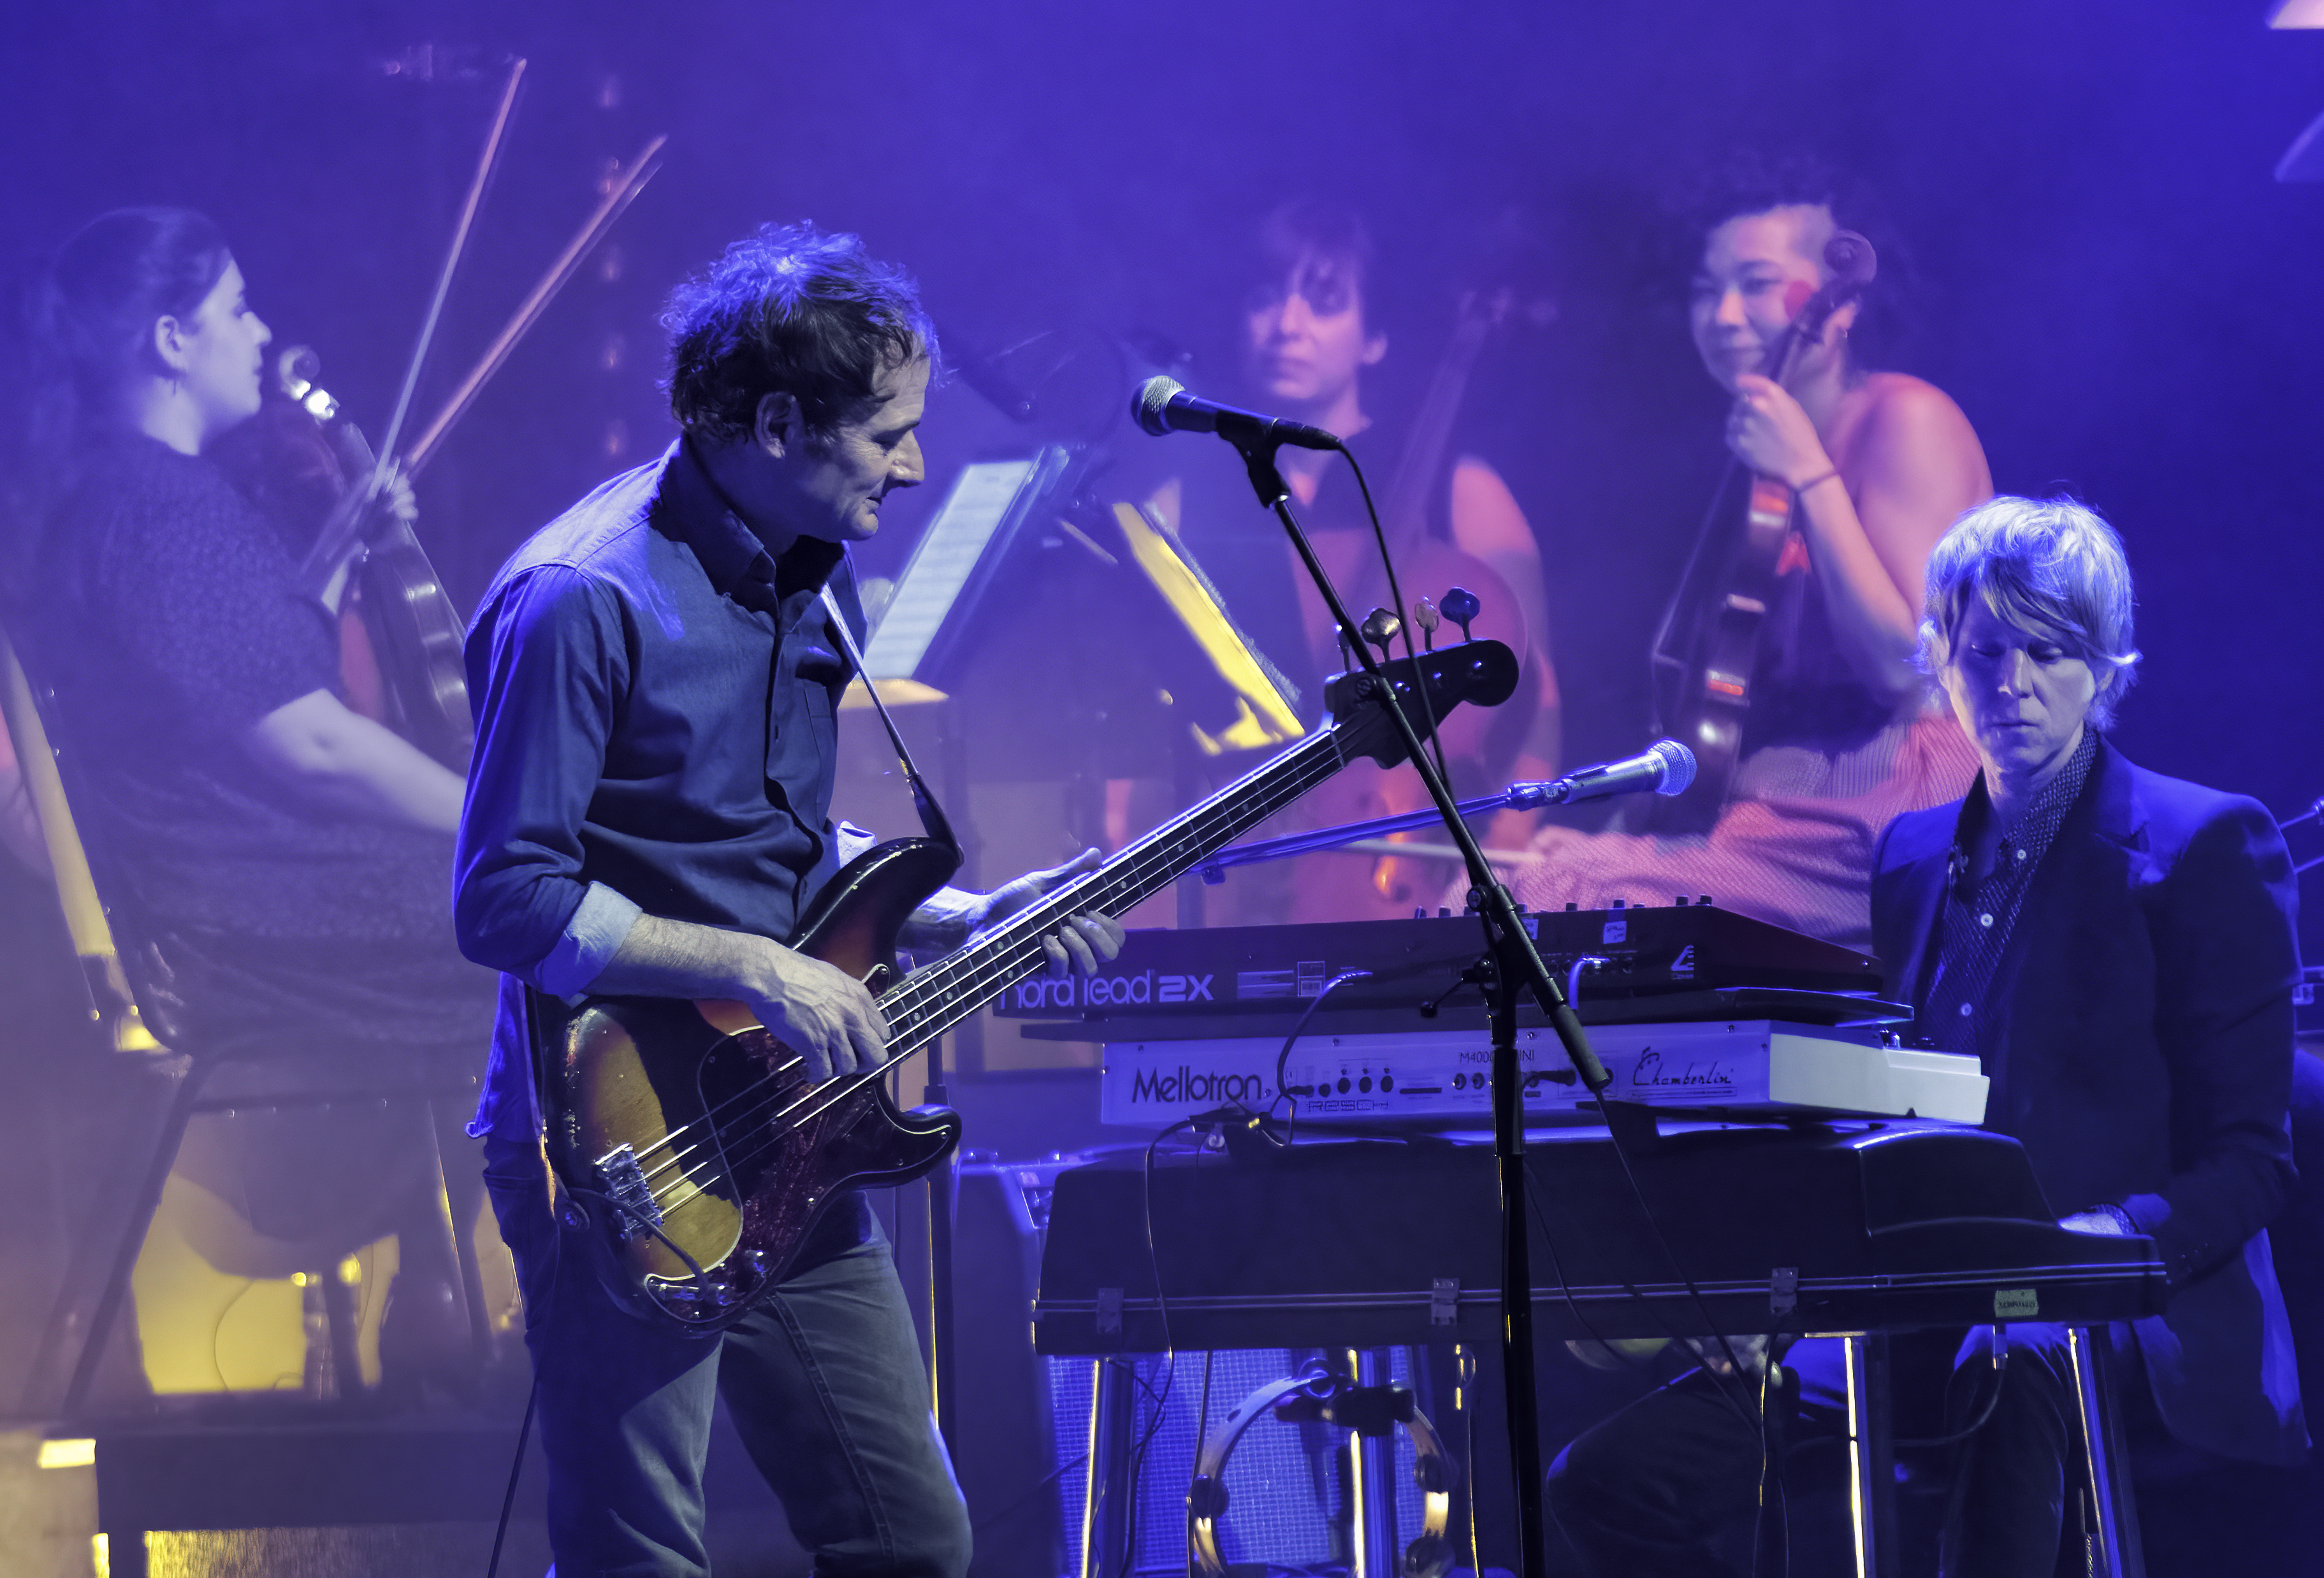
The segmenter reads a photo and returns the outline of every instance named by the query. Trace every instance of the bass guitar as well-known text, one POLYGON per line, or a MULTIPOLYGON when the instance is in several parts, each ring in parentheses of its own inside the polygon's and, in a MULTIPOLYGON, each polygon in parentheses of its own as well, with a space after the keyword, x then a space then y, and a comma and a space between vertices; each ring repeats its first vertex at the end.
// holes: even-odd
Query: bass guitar
MULTIPOLYGON (((867 983, 890 1029, 886 1063, 816 1084, 806 1077, 804 1060, 735 1002, 595 997, 534 1029, 551 1166, 592 1229, 587 1235, 602 1281, 625 1307, 664 1328, 706 1335, 733 1324, 785 1273, 813 1226, 851 1187, 908 1183, 934 1169, 960 1137, 958 1115, 939 1107, 899 1111, 884 1083, 896 1062, 920 1050, 1014 983, 1047 967, 1039 939, 1076 912, 1123 913, 1360 756, 1390 765, 1403 757, 1402 742, 1368 674, 1340 674, 1325 687, 1333 723, 1128 846, 1098 869, 909 976, 896 971, 897 936, 910 913, 954 872, 957 850, 925 837, 883 843, 851 862, 819 893, 788 944, 867 983)), ((1416 728, 1465 702, 1494 706, 1515 691, 1520 665, 1507 646, 1480 639, 1387 665, 1383 672, 1416 728)))
MULTIPOLYGON (((1637 807, 1621 824, 1635 830, 1674 833, 1707 830, 1728 798, 1742 747, 1762 630, 1778 595, 1784 555, 1794 534, 1794 494, 1781 479, 1752 475, 1738 532, 1722 508, 1738 466, 1730 458, 1700 537, 1650 649, 1656 731, 1683 742, 1698 763, 1695 781, 1683 794, 1637 807)), ((1800 348, 1821 339, 1832 313, 1859 297, 1877 269, 1871 244, 1852 231, 1835 232, 1824 249, 1831 280, 1804 301, 1783 336, 1768 349, 1761 372, 1784 385, 1800 348)))

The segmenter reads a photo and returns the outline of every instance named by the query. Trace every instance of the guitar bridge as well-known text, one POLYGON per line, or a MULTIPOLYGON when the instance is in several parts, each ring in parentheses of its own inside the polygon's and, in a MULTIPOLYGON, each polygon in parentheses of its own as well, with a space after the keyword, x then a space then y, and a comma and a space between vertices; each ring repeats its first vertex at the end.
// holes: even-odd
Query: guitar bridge
POLYGON ((614 1229, 623 1242, 645 1237, 661 1226, 664 1219, 631 1144, 624 1143, 596 1160, 595 1171, 620 1216, 614 1229))

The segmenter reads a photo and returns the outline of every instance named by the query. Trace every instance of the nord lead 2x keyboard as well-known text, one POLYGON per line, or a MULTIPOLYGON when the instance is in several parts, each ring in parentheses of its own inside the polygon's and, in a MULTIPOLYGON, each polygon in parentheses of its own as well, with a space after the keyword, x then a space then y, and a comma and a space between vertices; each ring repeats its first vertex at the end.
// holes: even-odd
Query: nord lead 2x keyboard
MULTIPOLYGON (((1326 1014, 1387 1010, 1411 1015, 1420 1002, 1443 997, 1471 1012, 1480 1001, 1473 988, 1453 992, 1462 972, 1483 952, 1481 927, 1474 916, 1446 916, 1403 920, 1131 931, 1119 957, 1096 976, 1028 980, 1004 992, 995 1008, 1001 1017, 1139 1026, 1138 1034, 1165 1033, 1167 1022, 1207 1025, 1223 1016, 1279 1017, 1304 1008, 1335 974, 1354 968, 1372 973, 1332 992, 1326 1014)), ((1877 958, 1708 904, 1531 913, 1525 919, 1546 964, 1563 978, 1579 957, 1606 960, 1582 978, 1582 1007, 1608 1000, 1737 987, 1780 988, 1826 992, 1878 992, 1883 982, 1877 958)))

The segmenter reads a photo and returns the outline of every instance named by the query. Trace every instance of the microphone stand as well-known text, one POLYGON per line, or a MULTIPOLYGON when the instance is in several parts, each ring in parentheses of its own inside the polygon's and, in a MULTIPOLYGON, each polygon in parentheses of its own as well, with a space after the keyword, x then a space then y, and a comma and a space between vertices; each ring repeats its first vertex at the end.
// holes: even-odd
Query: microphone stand
POLYGON ((1493 1132, 1502 1228, 1502 1269, 1499 1304, 1506 1412, 1517 1509, 1522 1578, 1548 1578, 1532 1335, 1529 1230, 1516 1020, 1518 992, 1528 989, 1548 1020, 1580 1080, 1594 1094, 1611 1083, 1558 983, 1542 960, 1513 897, 1494 873, 1358 625, 1345 607, 1299 523, 1276 460, 1281 440, 1221 432, 1240 453, 1260 503, 1276 514, 1342 634, 1370 681, 1370 694, 1382 703, 1440 817, 1466 864, 1493 964, 1486 990, 1490 1012, 1493 1132))

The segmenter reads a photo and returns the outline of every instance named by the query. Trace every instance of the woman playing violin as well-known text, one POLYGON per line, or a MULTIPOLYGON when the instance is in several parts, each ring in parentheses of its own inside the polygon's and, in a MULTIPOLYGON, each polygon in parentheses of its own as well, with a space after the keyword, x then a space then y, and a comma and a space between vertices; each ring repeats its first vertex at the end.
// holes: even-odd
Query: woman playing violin
MULTIPOLYGON (((220 442, 258 412, 269 328, 249 303, 242 271, 213 223, 187 210, 142 208, 104 215, 60 247, 31 301, 31 366, 12 477, 23 533, 9 565, 6 619, 37 687, 45 687, 69 796, 105 895, 143 959, 146 1016, 173 1045, 223 1061, 321 1073, 356 1090, 462 1084, 491 1023, 493 981, 457 955, 447 915, 447 881, 462 779, 342 702, 335 617, 293 590, 292 550, 213 459, 220 442)), ((412 1150, 408 1136, 377 1142, 401 1158, 412 1150)), ((409 512, 408 490, 392 490, 388 506, 409 512)))
POLYGON ((1918 377, 1865 367, 1850 348, 1861 305, 1843 305, 1794 355, 1780 384, 1762 370, 1795 316, 1831 277, 1824 246, 1849 215, 1835 211, 1831 175, 1808 166, 1742 159, 1731 166, 1706 216, 1688 315, 1696 347, 1711 377, 1733 394, 1724 438, 1743 467, 1787 485, 1795 500, 1753 669, 1740 765, 1708 835, 1659 837, 1547 828, 1534 840, 1534 860, 1512 872, 1512 891, 1530 906, 1653 902, 1707 893, 1720 904, 1855 946, 1869 946, 1868 883, 1874 841, 1891 817, 1957 797, 1976 764, 1956 725, 1935 708, 1913 666, 1919 590, 1931 548, 1960 513, 1992 494, 1979 439, 1950 397, 1918 377))

